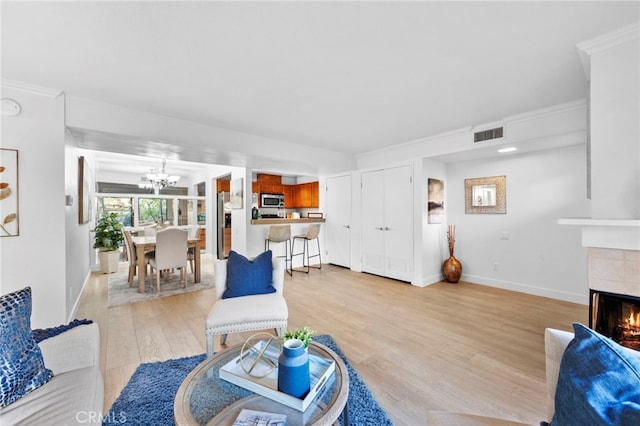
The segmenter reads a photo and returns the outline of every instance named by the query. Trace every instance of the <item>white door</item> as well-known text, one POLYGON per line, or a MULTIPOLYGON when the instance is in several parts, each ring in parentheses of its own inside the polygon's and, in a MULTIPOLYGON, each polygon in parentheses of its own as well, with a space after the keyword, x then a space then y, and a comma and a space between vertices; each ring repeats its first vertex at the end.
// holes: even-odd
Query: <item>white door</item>
POLYGON ((327 178, 327 217, 326 221, 327 251, 329 263, 345 267, 350 268, 351 248, 351 175, 327 178))
POLYGON ((413 246, 412 207, 412 175, 410 165, 388 169, 362 173, 362 271, 410 282, 412 277, 413 246))
POLYGON ((362 214, 362 242, 361 246, 362 260, 362 271, 385 276, 384 253, 384 170, 362 173, 361 184, 362 214))
POLYGON ((410 282, 412 278, 413 244, 412 219, 413 215, 412 202, 412 175, 410 166, 403 166, 385 170, 384 192, 385 196, 384 213, 384 240, 385 276, 392 278, 410 282))

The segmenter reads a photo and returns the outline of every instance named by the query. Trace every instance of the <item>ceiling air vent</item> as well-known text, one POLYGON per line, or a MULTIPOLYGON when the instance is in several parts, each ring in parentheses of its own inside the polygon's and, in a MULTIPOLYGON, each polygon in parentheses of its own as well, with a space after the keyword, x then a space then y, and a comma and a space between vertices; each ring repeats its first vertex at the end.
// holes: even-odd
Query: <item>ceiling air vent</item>
POLYGON ((489 140, 502 138, 504 134, 504 127, 498 127, 496 128, 480 131, 474 133, 474 143, 481 142, 489 140))

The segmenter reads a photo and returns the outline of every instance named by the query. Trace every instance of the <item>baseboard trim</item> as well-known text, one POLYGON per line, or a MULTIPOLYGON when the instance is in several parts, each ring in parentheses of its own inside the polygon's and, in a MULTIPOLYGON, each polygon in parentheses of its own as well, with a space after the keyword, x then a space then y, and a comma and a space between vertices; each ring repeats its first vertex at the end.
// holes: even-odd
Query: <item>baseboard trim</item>
POLYGON ((515 291, 538 296, 547 297, 579 304, 588 305, 588 290, 585 290, 585 294, 578 294, 547 288, 534 286, 520 283, 491 279, 481 276, 462 274, 461 280, 470 283, 490 286, 507 290, 515 291))
POLYGON ((91 270, 89 270, 86 276, 82 287, 80 291, 77 296, 70 314, 67 319, 67 323, 68 323, 75 319, 82 295, 87 285, 89 284, 91 276, 91 270))

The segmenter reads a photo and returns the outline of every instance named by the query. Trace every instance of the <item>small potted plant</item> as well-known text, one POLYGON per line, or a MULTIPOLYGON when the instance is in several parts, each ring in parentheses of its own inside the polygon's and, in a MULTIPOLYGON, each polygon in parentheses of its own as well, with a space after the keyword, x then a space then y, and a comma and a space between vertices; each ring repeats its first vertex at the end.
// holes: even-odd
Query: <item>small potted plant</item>
POLYGON ((95 243, 93 247, 99 249, 99 255, 102 273, 112 273, 117 271, 120 253, 119 250, 119 244, 123 241, 124 237, 122 231, 122 224, 118 221, 118 217, 117 213, 113 212, 100 217, 94 230, 95 234, 95 243))
POLYGON ((295 329, 295 330, 286 331, 284 335, 284 341, 294 339, 298 339, 302 341, 304 345, 305 350, 311 342, 314 335, 314 331, 307 326, 304 327, 295 329))

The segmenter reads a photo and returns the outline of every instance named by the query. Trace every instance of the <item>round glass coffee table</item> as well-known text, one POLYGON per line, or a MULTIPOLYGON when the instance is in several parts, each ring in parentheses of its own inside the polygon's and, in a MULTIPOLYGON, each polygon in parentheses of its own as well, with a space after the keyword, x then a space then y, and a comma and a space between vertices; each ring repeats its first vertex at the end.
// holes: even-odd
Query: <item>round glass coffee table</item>
POLYGON ((305 411, 301 412, 224 380, 219 377, 219 369, 241 353, 242 344, 234 346, 207 359, 198 365, 185 379, 178 390, 174 404, 174 414, 176 425, 202 425, 231 426, 242 409, 248 409, 283 414, 287 414, 287 426, 308 425, 330 425, 336 422, 343 410, 347 419, 346 405, 349 387, 349 380, 346 366, 338 355, 326 346, 312 341, 309 347, 310 353, 335 361, 335 371, 314 400, 305 411))

